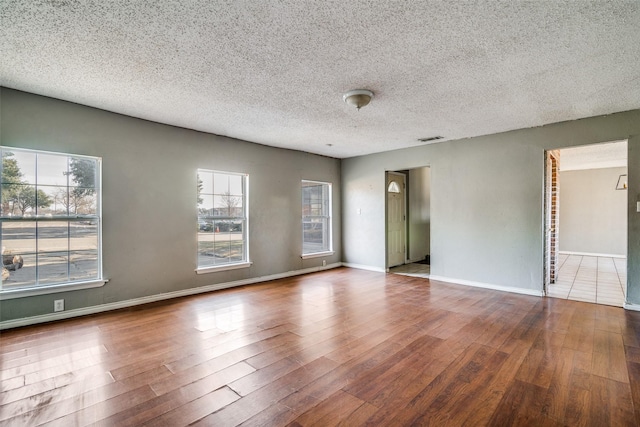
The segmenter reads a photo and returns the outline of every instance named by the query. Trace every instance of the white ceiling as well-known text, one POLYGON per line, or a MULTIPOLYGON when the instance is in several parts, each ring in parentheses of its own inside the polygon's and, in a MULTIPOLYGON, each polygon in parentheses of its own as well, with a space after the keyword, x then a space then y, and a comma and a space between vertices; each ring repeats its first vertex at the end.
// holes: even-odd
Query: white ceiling
POLYGON ((620 167, 627 167, 627 140, 607 143, 593 144, 582 146, 563 149, 560 150, 560 171, 592 169, 620 167))
POLYGON ((418 139, 437 135, 457 139, 640 108, 640 0, 586 1, 429 1, 203 0, 151 1, 111 0, 2 0, 0 11, 0 85, 66 100, 136 117, 265 144, 342 158, 418 145, 418 139), (376 94, 371 104, 358 112, 341 101, 344 91, 366 87, 376 94))

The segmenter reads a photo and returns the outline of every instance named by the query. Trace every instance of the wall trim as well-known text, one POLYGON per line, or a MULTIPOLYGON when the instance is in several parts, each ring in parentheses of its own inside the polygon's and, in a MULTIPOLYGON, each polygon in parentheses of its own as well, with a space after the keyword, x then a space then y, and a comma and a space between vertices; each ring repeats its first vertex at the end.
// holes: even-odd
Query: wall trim
POLYGON ((640 306, 639 304, 629 303, 625 302, 623 306, 624 309, 627 310, 636 311, 640 311, 640 306))
POLYGON ((430 275, 429 280, 432 281, 439 281, 463 285, 467 286, 476 287, 500 291, 527 295, 541 297, 543 296, 543 290, 538 290, 540 291, 530 289, 510 287, 480 282, 470 281, 468 280, 451 278, 447 277, 430 275))
POLYGON ((347 263, 343 262, 342 265, 346 267, 357 269, 366 270, 370 271, 386 273, 386 269, 373 266, 363 265, 359 264, 347 263))
POLYGON ((622 259, 626 259, 627 257, 626 255, 614 254, 592 253, 585 252, 563 251, 558 251, 559 254, 572 255, 584 256, 605 257, 618 258, 622 259))
POLYGON ((109 303, 75 309, 61 312, 57 312, 24 318, 14 319, 0 322, 0 330, 4 330, 14 328, 67 319, 82 316, 131 307, 163 300, 193 295, 263 282, 337 268, 342 266, 343 264, 339 262, 324 266, 320 266, 246 279, 203 286, 176 291, 109 303))

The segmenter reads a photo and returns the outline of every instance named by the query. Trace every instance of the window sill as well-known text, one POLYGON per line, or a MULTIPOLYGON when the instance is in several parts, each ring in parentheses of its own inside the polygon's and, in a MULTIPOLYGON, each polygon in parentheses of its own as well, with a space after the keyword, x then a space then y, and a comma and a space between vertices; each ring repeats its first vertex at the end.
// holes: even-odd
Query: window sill
POLYGON ((68 283, 27 288, 11 289, 7 289, 0 291, 0 300, 5 300, 57 293, 77 290, 95 288, 104 286, 109 281, 104 279, 100 280, 68 283))
POLYGON ((301 255, 302 260, 303 259, 307 259, 321 257, 329 256, 334 254, 334 251, 324 251, 326 252, 321 252, 305 254, 301 255))
POLYGON ((226 265, 206 267, 199 268, 194 271, 198 274, 205 274, 223 271, 247 268, 251 266, 253 262, 245 262, 241 263, 226 265))

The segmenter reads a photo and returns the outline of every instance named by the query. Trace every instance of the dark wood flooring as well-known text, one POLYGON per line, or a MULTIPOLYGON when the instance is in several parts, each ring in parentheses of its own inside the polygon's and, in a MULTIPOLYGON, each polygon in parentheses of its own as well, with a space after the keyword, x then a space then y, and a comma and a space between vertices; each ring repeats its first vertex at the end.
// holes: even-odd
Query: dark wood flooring
POLYGON ((6 331, 0 334, 0 425, 99 426, 130 425, 177 426, 192 424, 203 426, 407 426, 411 425, 494 426, 526 425, 543 426, 640 426, 640 313, 607 306, 550 298, 540 298, 447 284, 403 276, 342 268, 333 270, 54 323, 6 331))

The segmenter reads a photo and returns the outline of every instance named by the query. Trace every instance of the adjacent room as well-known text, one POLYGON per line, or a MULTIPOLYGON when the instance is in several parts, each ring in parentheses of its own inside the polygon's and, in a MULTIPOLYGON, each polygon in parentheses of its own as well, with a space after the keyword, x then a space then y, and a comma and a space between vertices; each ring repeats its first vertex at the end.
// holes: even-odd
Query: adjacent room
POLYGON ((552 272, 553 279, 548 286, 548 296, 623 307, 626 292, 627 210, 627 192, 628 182, 627 159, 627 141, 620 141, 556 150, 556 174, 553 192, 558 201, 547 205, 548 217, 557 216, 557 220, 547 226, 553 230, 555 260, 546 260, 556 271, 552 272))
POLYGON ((640 425, 640 34, 639 1, 318 2, 126 1, 5 0, 0 8, 0 243, 3 263, 0 284, 0 426, 153 425, 161 426, 568 425, 640 425))

